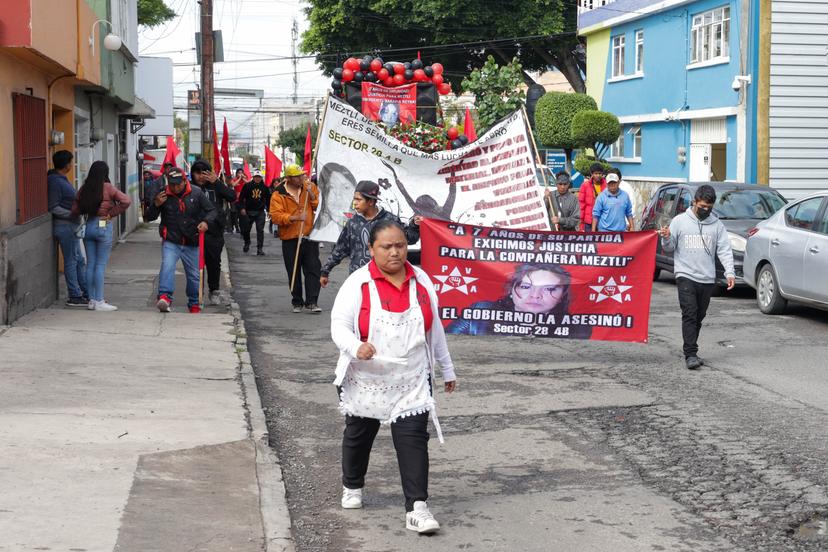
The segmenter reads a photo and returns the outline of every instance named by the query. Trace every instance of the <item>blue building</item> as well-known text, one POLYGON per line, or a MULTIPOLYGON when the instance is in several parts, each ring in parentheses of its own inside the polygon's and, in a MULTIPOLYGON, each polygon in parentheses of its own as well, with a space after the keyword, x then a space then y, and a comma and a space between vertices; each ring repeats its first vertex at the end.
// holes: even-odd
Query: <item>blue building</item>
POLYGON ((599 109, 617 114, 623 128, 622 136, 612 148, 609 161, 619 167, 627 181, 645 183, 693 181, 732 181, 757 182, 757 87, 753 75, 758 75, 759 47, 759 0, 581 0, 579 32, 587 42, 587 91, 598 103, 599 109))

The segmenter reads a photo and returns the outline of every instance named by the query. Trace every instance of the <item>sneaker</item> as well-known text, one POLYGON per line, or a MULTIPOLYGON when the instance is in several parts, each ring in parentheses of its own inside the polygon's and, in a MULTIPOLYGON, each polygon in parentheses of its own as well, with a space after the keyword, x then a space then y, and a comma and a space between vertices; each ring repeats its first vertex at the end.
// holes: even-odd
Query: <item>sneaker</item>
POLYGON ((118 310, 118 307, 107 303, 106 301, 96 301, 94 307, 94 311, 100 311, 109 312, 118 310))
POLYGON ((257 252, 257 256, 264 256, 265 254, 263 250, 262 249, 258 249, 257 252))
POLYGON ((159 311, 163 313, 170 312, 170 307, 172 300, 168 295, 164 294, 158 298, 156 305, 159 311))
POLYGON ((97 301, 93 300, 89 300, 87 305, 87 309, 91 311, 95 310, 95 308, 97 301))
POLYGON ((75 307, 73 308, 82 307, 87 307, 88 309, 89 301, 85 300, 81 297, 69 297, 65 304, 68 307, 75 307))
POLYGON ((439 530, 439 524, 429 510, 426 501, 415 501, 411 512, 406 512, 406 528, 410 530, 415 531, 421 534, 430 534, 439 530))
POLYGON ((362 498, 362 489, 350 489, 343 486, 341 505, 343 509, 359 509, 363 507, 362 498))
POLYGON ((249 243, 245 243, 243 247, 243 252, 247 253, 248 252, 250 248, 250 244, 249 243))
POLYGON ((300 305, 293 305, 292 310, 293 313, 301 313, 303 309, 304 308, 300 305))
POLYGON ((221 296, 219 291, 217 290, 213 290, 215 291, 211 291, 209 295, 209 299, 210 305, 216 306, 221 304, 221 296))
POLYGON ((306 311, 313 314, 318 314, 322 312, 322 310, 318 305, 314 304, 310 304, 305 307, 306 311))
POLYGON ((696 370, 702 366, 701 360, 696 356, 691 356, 686 358, 686 368, 692 370, 696 370))
POLYGON ((188 309, 190 313, 197 314, 201 312, 201 307, 198 305, 191 305, 193 306, 189 306, 188 309))

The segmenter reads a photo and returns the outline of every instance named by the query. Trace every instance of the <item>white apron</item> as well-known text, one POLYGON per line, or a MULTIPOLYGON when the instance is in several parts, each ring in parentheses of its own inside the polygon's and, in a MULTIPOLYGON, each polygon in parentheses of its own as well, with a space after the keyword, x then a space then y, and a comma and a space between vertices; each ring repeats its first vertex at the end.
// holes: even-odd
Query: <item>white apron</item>
POLYGON ((416 296, 417 282, 415 277, 409 280, 409 307, 405 312, 395 313, 383 309, 375 282, 369 281, 370 315, 368 342, 374 346, 376 353, 371 360, 352 359, 341 386, 340 409, 343 414, 380 420, 385 425, 407 416, 430 412, 439 441, 444 442, 436 413, 436 405, 429 386, 430 367, 423 315, 416 296))

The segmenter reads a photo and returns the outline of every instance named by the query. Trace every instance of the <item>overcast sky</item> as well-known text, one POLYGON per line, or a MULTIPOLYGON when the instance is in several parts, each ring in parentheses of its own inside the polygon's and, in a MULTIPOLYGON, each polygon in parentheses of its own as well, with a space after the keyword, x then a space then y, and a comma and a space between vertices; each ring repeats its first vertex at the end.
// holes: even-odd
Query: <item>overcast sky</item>
MULTIPOLYGON (((291 29, 293 18, 298 20, 300 37, 307 25, 301 0, 214 0, 214 29, 222 31, 225 62, 215 64, 215 87, 240 88, 264 89, 265 103, 290 103, 293 89, 293 66, 291 59, 243 62, 250 60, 291 55, 291 29)), ((200 82, 200 74, 196 65, 194 35, 198 28, 198 0, 164 0, 178 16, 157 28, 139 30, 139 49, 141 55, 172 58, 174 65, 174 105, 181 106, 186 105, 186 92, 200 82)), ((216 98, 216 115, 218 130, 220 134, 223 117, 227 117, 231 136, 240 134, 249 139, 252 129, 258 141, 262 122, 255 114, 222 111, 222 107, 255 108, 259 102, 232 98, 216 98)), ((299 102, 307 101, 309 96, 318 97, 326 93, 331 79, 323 76, 312 59, 300 59, 298 64, 299 80, 299 102)), ((183 111, 178 115, 187 118, 183 111)))

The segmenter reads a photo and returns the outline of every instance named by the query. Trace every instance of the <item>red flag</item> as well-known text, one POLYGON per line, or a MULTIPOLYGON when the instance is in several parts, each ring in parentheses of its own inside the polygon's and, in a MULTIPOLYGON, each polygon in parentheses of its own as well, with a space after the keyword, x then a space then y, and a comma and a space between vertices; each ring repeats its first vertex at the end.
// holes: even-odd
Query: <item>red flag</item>
POLYGON ((199 270, 203 270, 205 266, 204 245, 204 233, 199 231, 199 270))
POLYGON ((156 157, 148 153, 144 153, 143 156, 143 160, 146 161, 155 161, 156 159, 156 157))
POLYGON ((248 163, 249 162, 245 159, 243 163, 243 168, 244 174, 246 181, 248 181, 252 180, 252 176, 248 163))
POLYGON ((308 125, 307 133, 306 137, 304 153, 304 171, 309 178, 311 177, 311 173, 312 153, 311 130, 311 126, 308 125))
POLYGON ((215 124, 214 121, 213 132, 213 169, 216 174, 221 174, 222 170, 221 157, 219 149, 219 146, 215 124))
POLYGON ((233 177, 232 165, 230 161, 229 152, 229 135, 227 122, 225 116, 223 126, 223 133, 221 145, 221 152, 225 174, 228 178, 233 177))
POLYGON ((270 186, 275 179, 278 179, 282 171, 282 163, 274 153, 268 146, 265 146, 265 168, 266 172, 265 177, 265 185, 270 186))
POLYGON ((477 137, 472 117, 468 106, 466 106, 465 116, 464 123, 464 133, 470 142, 477 140, 477 137))
POLYGON ((179 149, 176 144, 173 136, 168 136, 167 140, 165 156, 162 165, 167 163, 171 163, 178 168, 177 161, 177 156, 181 153, 179 149))

